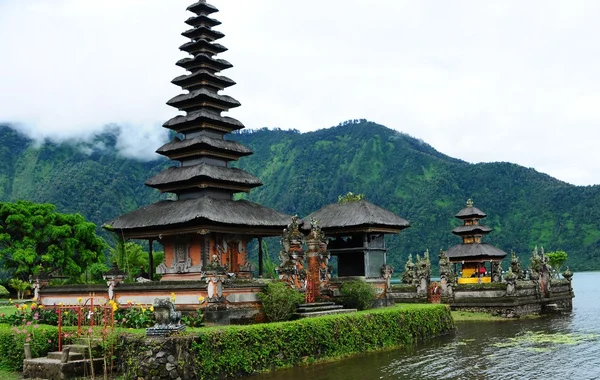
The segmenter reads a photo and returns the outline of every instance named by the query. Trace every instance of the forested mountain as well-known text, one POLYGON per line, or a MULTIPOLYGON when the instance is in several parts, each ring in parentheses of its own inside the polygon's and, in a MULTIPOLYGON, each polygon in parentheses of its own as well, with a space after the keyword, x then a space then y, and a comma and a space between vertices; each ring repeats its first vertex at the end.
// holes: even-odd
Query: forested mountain
MULTIPOLYGON (((547 250, 566 250, 569 254, 569 265, 576 270, 600 269, 600 186, 573 186, 531 169, 508 163, 472 164, 443 155, 424 142, 380 125, 357 119, 332 128, 306 133, 282 130, 243 131, 230 137, 252 148, 255 154, 240 160, 239 165, 262 180, 265 185, 250 192, 248 199, 290 214, 307 215, 350 191, 364 194, 369 201, 392 211, 411 222, 412 227, 388 241, 391 262, 400 272, 408 254, 421 254, 428 248, 434 260, 438 252, 460 242, 450 231, 460 223, 454 216, 470 197, 489 216, 482 221, 495 230, 484 239, 509 253, 512 249, 525 259, 536 244, 547 250)), ((108 130, 90 142, 45 143, 40 146, 8 127, 0 127, 0 200, 25 199, 56 204, 61 212, 79 212, 99 225, 116 216, 157 200, 161 195, 143 185, 144 181, 170 163, 160 158, 148 163, 120 157, 115 150, 115 130, 108 130)))

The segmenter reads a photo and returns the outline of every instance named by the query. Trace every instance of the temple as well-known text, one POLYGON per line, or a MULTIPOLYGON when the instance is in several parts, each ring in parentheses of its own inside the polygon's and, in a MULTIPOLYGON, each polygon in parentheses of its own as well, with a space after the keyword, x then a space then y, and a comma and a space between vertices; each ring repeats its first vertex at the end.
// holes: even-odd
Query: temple
POLYGON ((253 153, 247 147, 226 138, 227 134, 244 128, 242 122, 222 114, 240 105, 239 101, 220 93, 236 83, 219 73, 233 65, 215 56, 228 49, 217 42, 224 34, 212 29, 221 23, 209 16, 218 9, 202 0, 186 8, 195 14, 185 22, 192 28, 181 34, 191 40, 179 48, 192 56, 180 60, 176 64, 189 72, 171 81, 185 91, 166 103, 183 113, 167 121, 163 126, 173 131, 174 139, 156 150, 175 164, 145 181, 145 185, 171 195, 166 199, 121 216, 106 223, 104 227, 127 239, 147 239, 151 245, 156 240, 164 246, 165 260, 156 268, 164 280, 199 280, 208 268, 242 276, 250 275, 251 269, 247 259, 247 243, 254 238, 280 235, 282 230, 289 222, 290 216, 245 200, 234 200, 235 193, 246 193, 263 184, 258 178, 243 170, 231 167, 231 162, 253 153))
MULTIPOLYGON (((456 266, 461 264, 461 274, 458 278, 458 284, 478 283, 501 282, 501 275, 500 263, 507 253, 493 246, 482 242, 482 237, 493 230, 489 227, 480 224, 480 220, 486 217, 486 214, 474 206, 473 202, 470 198, 465 205, 467 206, 454 216, 463 221, 464 224, 453 229, 452 233, 462 238, 462 243, 449 248, 445 253, 450 262, 456 266)), ((454 272, 458 273, 455 268, 454 272)))
POLYGON ((330 204, 308 215, 304 220, 304 229, 310 229, 309 221, 316 220, 323 232, 329 239, 328 249, 331 255, 337 258, 337 277, 356 276, 371 278, 382 278, 382 269, 387 263, 387 251, 384 238, 384 234, 396 234, 410 226, 409 222, 389 211, 375 205, 361 198, 362 200, 330 204))

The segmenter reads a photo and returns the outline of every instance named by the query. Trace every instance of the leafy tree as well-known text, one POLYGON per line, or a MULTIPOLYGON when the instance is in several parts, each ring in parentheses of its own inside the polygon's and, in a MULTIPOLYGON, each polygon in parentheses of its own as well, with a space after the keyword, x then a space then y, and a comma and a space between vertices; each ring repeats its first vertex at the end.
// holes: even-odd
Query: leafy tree
POLYGON ((17 292, 17 297, 19 300, 23 299, 27 290, 31 288, 31 284, 27 282, 17 278, 14 278, 9 281, 9 286, 16 290, 17 292))
POLYGON ((48 274, 58 271, 67 276, 79 276, 88 265, 98 262, 102 252, 106 246, 105 241, 96 235, 96 226, 79 214, 64 214, 56 212, 54 204, 39 204, 28 201, 18 201, 14 203, 0 202, 0 259, 4 268, 12 273, 13 277, 28 280, 30 276, 48 274))
POLYGON ((285 283, 279 281, 268 283, 263 292, 256 294, 262 303, 262 308, 265 315, 269 321, 274 322, 290 320, 298 307, 304 300, 304 296, 300 293, 285 283))
POLYGON ((568 254, 564 251, 557 251, 546 253, 546 257, 548 258, 548 263, 552 268, 556 277, 558 277, 561 271, 563 266, 566 262, 568 258, 568 254))
MULTIPOLYGON (((118 268, 122 271, 126 273, 130 280, 132 280, 138 277, 144 272, 148 273, 149 263, 149 253, 138 243, 129 241, 125 241, 121 238, 117 236, 115 247, 110 249, 110 255, 111 261, 117 263, 118 268)), ((156 271, 156 267, 164 260, 164 253, 161 251, 154 251, 153 254, 154 274, 156 271)))
POLYGON ((365 198, 364 194, 355 194, 351 192, 349 192, 344 195, 339 195, 338 198, 338 203, 342 203, 355 202, 359 201, 365 198))

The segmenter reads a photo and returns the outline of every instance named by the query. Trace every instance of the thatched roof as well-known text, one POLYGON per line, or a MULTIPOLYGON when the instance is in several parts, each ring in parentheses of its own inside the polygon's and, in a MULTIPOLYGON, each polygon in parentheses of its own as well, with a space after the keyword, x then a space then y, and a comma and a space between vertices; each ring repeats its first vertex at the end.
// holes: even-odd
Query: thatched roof
POLYGON ((218 43, 214 43, 206 39, 200 39, 187 42, 183 44, 178 48, 181 50, 187 52, 191 54, 200 52, 204 53, 208 52, 214 54, 222 53, 228 50, 226 47, 218 43))
POLYGON ((199 102, 209 102, 221 105, 224 108, 228 109, 240 106, 241 105, 238 101, 231 97, 226 95, 221 95, 202 87, 201 89, 195 90, 188 93, 179 95, 171 99, 166 103, 169 105, 175 107, 181 110, 192 107, 196 107, 199 102))
POLYGON ((200 0, 186 8, 188 9, 187 10, 197 14, 200 15, 207 15, 213 13, 218 12, 218 9, 212 5, 206 3, 206 0, 200 0))
MULTIPOLYGON (((200 136, 194 138, 181 140, 177 137, 172 141, 159 148, 156 152, 166 156, 175 155, 179 155, 185 152, 201 150, 223 152, 238 157, 246 156, 252 154, 252 151, 248 148, 241 144, 233 141, 214 138, 206 136, 200 136)), ((204 153, 208 155, 210 153, 204 153)))
POLYGON ((453 262, 471 259, 477 260, 488 259, 498 260, 503 258, 508 254, 494 246, 484 243, 473 243, 471 244, 459 244, 448 249, 445 253, 448 258, 453 262))
POLYGON ((233 65, 227 61, 223 59, 215 59, 210 56, 206 54, 199 53, 192 58, 184 58, 179 61, 175 64, 188 70, 191 70, 195 68, 206 67, 214 67, 216 71, 221 71, 233 67, 233 65))
POLYGON ((172 80, 172 83, 182 87, 188 87, 195 84, 197 86, 203 81, 207 82, 211 82, 218 85, 222 89, 236 84, 233 80, 227 77, 219 75, 216 75, 207 70, 200 69, 191 74, 183 75, 177 77, 172 80))
POLYGON ((215 112, 205 109, 200 109, 202 110, 193 111, 184 116, 180 115, 174 117, 163 124, 163 127, 179 131, 194 129, 203 129, 202 124, 204 123, 218 127, 223 130, 228 131, 243 129, 244 125, 236 119, 230 117, 222 116, 215 112))
POLYGON ((215 19, 210 18, 205 15, 200 15, 198 16, 193 16, 187 19, 185 22, 187 24, 194 27, 204 25, 210 27, 214 27, 222 24, 221 23, 221 22, 215 19))
POLYGON ((486 226, 482 225, 462 225, 464 226, 459 226, 453 229, 452 233, 457 235, 480 234, 486 234, 492 231, 492 229, 486 226))
POLYGON ((178 167, 169 167, 146 181, 146 185, 151 187, 160 188, 166 185, 170 185, 187 182, 207 180, 208 179, 221 182, 227 182, 233 184, 242 185, 250 188, 262 185, 261 181, 256 177, 241 169, 237 168, 222 167, 203 163, 195 165, 178 167))
POLYGON ((328 205, 315 212, 312 213, 303 219, 303 229, 310 229, 310 220, 313 218, 317 220, 318 224, 325 233, 339 230, 361 228, 373 230, 379 229, 388 232, 397 232, 411 225, 408 221, 387 210, 373 204, 363 199, 355 202, 336 203, 328 205))
POLYGON ((474 217, 484 218, 488 215, 482 211, 475 207, 467 207, 458 212, 455 216, 460 219, 462 219, 474 217))
POLYGON ((291 216, 280 213, 274 210, 246 200, 232 200, 216 199, 204 196, 194 199, 171 201, 166 200, 155 203, 121 216, 106 223, 108 227, 117 230, 124 230, 161 227, 178 225, 190 223, 203 224, 219 224, 249 226, 285 228, 291 220, 291 216))
POLYGON ((201 38, 205 37, 213 41, 224 37, 225 35, 221 32, 212 29, 203 25, 201 25, 191 29, 190 29, 182 33, 182 35, 188 38, 194 39, 201 38))

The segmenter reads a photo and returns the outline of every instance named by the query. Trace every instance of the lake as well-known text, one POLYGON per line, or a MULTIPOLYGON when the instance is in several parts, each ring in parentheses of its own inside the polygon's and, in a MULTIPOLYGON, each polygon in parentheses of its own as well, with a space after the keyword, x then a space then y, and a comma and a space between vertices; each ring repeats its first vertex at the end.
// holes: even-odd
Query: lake
POLYGON ((348 380, 394 379, 600 379, 600 294, 597 289, 600 282, 600 272, 575 273, 573 283, 575 295, 572 313, 530 319, 489 322, 466 322, 457 324, 457 334, 410 347, 390 351, 367 354, 332 363, 297 368, 251 377, 256 380, 276 379, 307 380, 343 379, 348 380))

